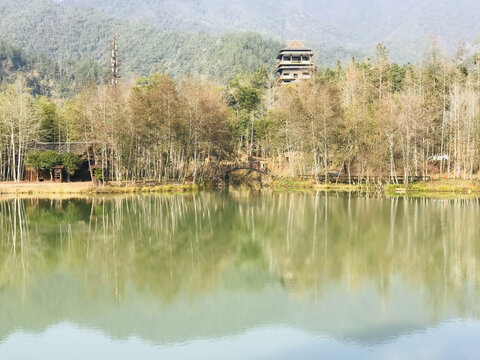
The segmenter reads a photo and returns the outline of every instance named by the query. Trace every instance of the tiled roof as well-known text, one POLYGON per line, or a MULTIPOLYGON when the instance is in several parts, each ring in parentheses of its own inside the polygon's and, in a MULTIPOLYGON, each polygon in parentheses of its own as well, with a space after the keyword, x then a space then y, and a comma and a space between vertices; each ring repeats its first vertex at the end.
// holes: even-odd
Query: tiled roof
POLYGON ((89 144, 82 142, 72 142, 70 143, 62 142, 42 143, 35 143, 29 146, 30 151, 36 150, 41 151, 47 151, 51 150, 63 154, 70 152, 76 155, 81 156, 86 154, 89 144))
POLYGON ((305 48, 305 46, 301 42, 297 40, 294 40, 287 45, 287 48, 305 48))

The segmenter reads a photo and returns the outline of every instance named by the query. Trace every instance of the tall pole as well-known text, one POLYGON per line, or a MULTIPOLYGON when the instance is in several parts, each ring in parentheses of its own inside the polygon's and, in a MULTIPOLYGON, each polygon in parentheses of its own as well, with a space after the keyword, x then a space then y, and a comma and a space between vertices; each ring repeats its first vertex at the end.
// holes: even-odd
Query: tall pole
POLYGON ((116 37, 115 34, 113 38, 112 49, 111 63, 112 75, 112 85, 116 87, 118 83, 118 80, 120 76, 119 71, 120 63, 119 65, 118 54, 118 46, 116 41, 116 37))

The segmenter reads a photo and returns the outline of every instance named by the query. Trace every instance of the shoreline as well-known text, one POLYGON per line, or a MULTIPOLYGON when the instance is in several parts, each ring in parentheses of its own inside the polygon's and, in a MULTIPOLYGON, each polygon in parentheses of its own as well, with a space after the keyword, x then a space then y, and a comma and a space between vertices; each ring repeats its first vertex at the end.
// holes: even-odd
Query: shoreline
MULTIPOLYGON (((261 189, 276 191, 310 191, 343 192, 377 193, 389 196, 435 197, 462 196, 480 196, 480 183, 476 181, 438 179, 425 182, 421 182, 404 185, 387 184, 383 185, 375 184, 368 186, 364 184, 351 185, 330 183, 326 184, 317 184, 311 181, 297 180, 277 180, 267 185, 262 186, 261 189)), ((164 193, 184 193, 195 192, 204 188, 198 185, 174 183, 159 185, 138 184, 125 186, 111 185, 94 187, 91 182, 71 183, 56 183, 52 182, 30 183, 0 183, 0 197, 24 195, 34 196, 55 195, 100 195, 164 193)))
POLYGON ((351 185, 347 184, 337 184, 333 183, 325 184, 317 184, 311 181, 293 180, 282 180, 273 182, 269 187, 277 191, 303 191, 307 190, 314 191, 332 191, 349 192, 353 191, 360 192, 377 192, 386 195, 428 196, 449 195, 465 195, 480 196, 480 183, 475 181, 448 179, 435 179, 425 182, 412 183, 407 185, 395 184, 373 184, 368 186, 364 184, 351 185))
POLYGON ((90 182, 66 183, 43 182, 39 183, 0 183, 0 197, 7 195, 95 195, 143 193, 159 193, 182 192, 191 192, 198 191, 199 187, 193 184, 175 184, 155 185, 151 186, 140 184, 124 186, 117 186, 109 185, 96 187, 90 182))

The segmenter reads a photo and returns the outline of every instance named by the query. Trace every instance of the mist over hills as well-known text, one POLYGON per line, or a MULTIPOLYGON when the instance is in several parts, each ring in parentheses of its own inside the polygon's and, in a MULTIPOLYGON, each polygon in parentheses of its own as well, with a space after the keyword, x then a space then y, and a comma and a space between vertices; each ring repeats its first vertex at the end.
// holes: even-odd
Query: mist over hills
POLYGON ((322 46, 335 46, 369 54, 373 53, 376 44, 383 41, 390 50, 393 59, 400 62, 417 61, 430 36, 436 36, 448 51, 453 51, 461 39, 472 43, 480 34, 480 24, 476 17, 480 10, 480 2, 473 0, 442 1, 432 0, 303 0, 232 0, 228 1, 212 0, 61 0, 64 5, 72 7, 89 7, 123 18, 150 23, 164 30, 205 31, 213 33, 221 33, 231 31, 257 31, 274 37, 280 41, 285 39, 298 38, 322 46))

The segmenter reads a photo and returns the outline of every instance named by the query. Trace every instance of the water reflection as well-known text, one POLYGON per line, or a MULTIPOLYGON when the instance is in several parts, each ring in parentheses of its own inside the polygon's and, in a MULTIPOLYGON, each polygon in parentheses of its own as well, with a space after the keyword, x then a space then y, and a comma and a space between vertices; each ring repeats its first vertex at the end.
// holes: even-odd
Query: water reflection
POLYGON ((175 343, 202 338, 214 339, 242 334, 251 329, 278 326, 290 327, 314 336, 320 335, 370 346, 392 341, 451 319, 479 319, 479 271, 480 201, 476 199, 439 200, 396 198, 391 199, 299 193, 259 194, 202 192, 198 194, 171 196, 102 197, 65 200, 17 199, 0 201, 0 342, 18 331, 43 332, 54 324, 70 323, 89 329, 96 329, 116 339, 127 339, 134 336, 153 344, 175 343))

